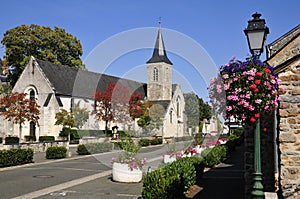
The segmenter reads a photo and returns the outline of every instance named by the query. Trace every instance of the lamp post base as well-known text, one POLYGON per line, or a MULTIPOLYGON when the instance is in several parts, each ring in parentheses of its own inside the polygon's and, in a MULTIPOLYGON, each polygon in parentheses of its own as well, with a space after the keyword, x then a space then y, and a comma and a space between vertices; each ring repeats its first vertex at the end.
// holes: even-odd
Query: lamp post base
POLYGON ((253 176, 254 174, 254 178, 253 191, 251 193, 253 199, 265 199, 265 196, 263 190, 263 186, 261 182, 262 180, 262 176, 261 178, 262 174, 260 173, 254 173, 253 176))

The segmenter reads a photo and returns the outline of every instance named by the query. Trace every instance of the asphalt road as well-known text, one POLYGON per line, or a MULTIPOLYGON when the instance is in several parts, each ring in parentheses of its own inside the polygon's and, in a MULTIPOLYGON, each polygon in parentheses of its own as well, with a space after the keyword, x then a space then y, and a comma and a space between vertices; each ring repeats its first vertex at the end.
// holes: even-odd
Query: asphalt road
MULTIPOLYGON (((111 166, 110 161, 112 157, 116 157, 121 151, 117 151, 89 156, 81 156, 75 155, 75 149, 70 149, 73 155, 71 158, 56 160, 46 160, 44 153, 35 154, 34 162, 36 163, 9 168, 0 168, 0 187, 1 199, 16 198, 24 199, 27 198, 56 198, 60 197, 69 198, 137 198, 141 191, 142 183, 126 184, 126 185, 114 182, 111 179, 111 166)), ((140 149, 139 157, 146 157, 149 161, 148 166, 151 166, 153 170, 161 165, 163 156, 166 151, 166 147, 162 145, 140 149)), ((143 169, 146 173, 147 167, 143 169)))

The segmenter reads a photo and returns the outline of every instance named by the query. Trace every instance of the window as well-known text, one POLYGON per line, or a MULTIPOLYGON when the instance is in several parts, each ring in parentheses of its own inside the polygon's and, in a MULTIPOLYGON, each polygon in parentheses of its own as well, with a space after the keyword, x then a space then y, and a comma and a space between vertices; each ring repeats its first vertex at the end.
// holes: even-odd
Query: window
POLYGON ((158 70, 155 66, 153 72, 153 81, 157 82, 158 80, 158 70))
POLYGON ((176 101, 177 105, 177 116, 180 117, 180 97, 178 97, 176 101))
POLYGON ((170 122, 172 125, 173 119, 173 110, 171 110, 169 114, 170 114, 169 118, 170 116, 170 122))
POLYGON ((35 99, 35 94, 34 90, 30 90, 29 95, 30 99, 35 99))

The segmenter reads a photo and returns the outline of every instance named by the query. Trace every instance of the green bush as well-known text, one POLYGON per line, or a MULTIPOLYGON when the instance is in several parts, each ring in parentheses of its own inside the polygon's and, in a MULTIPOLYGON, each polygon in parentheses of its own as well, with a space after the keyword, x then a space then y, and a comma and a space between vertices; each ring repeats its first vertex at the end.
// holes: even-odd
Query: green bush
POLYGON ((149 173, 143 178, 143 182, 142 197, 144 199, 160 198, 167 199, 180 198, 184 198, 184 195, 189 188, 195 183, 198 177, 197 175, 202 175, 204 167, 202 161, 204 159, 197 157, 193 157, 187 157, 178 159, 170 164, 168 164, 164 167, 158 169, 149 173))
POLYGON ((32 163, 33 161, 33 150, 31 149, 12 149, 8 150, 0 150, 0 167, 5 167, 19 165, 23 164, 32 163))
POLYGON ((39 136, 39 142, 52 141, 56 140, 55 139, 55 137, 53 136, 39 136))
POLYGON ((113 144, 108 142, 104 142, 102 143, 94 143, 82 144, 78 145, 77 149, 77 153, 80 155, 86 155, 99 153, 108 152, 112 150, 113 144))
POLYGON ((70 140, 73 140, 80 139, 80 137, 77 130, 76 129, 72 129, 64 127, 63 128, 61 132, 60 130, 59 136, 64 137, 68 137, 68 136, 70 132, 70 140))
POLYGON ((56 159, 65 158, 66 156, 67 148, 62 146, 54 146, 47 148, 46 153, 46 158, 49 159, 56 159))
POLYGON ((151 140, 150 139, 150 144, 153 145, 157 145, 162 144, 162 138, 155 138, 151 140))
POLYGON ((19 144, 19 138, 17 137, 9 137, 11 136, 5 138, 5 144, 8 145, 19 144))
POLYGON ((227 151, 226 146, 222 145, 218 145, 213 148, 204 150, 201 155, 204 159, 204 161, 203 162, 206 167, 213 167, 213 166, 218 164, 222 162, 226 157, 227 151))
POLYGON ((139 142, 140 146, 145 147, 145 146, 149 146, 150 144, 150 140, 148 139, 141 139, 139 142))
POLYGON ((25 135, 27 136, 24 136, 26 142, 27 141, 36 141, 36 136, 29 135, 25 135))

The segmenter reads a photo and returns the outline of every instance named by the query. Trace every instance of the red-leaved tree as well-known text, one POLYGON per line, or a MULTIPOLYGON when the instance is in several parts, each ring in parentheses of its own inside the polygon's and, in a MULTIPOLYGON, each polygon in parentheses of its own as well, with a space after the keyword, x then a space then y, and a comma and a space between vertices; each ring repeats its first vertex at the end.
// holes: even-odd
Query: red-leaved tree
POLYGON ((4 96, 0 98, 0 114, 10 121, 14 121, 12 122, 19 125, 19 136, 21 140, 22 138, 22 124, 24 124, 26 120, 27 121, 32 122, 36 122, 38 121, 40 112, 39 109, 40 106, 37 104, 36 99, 32 99, 26 98, 27 93, 20 93, 17 92, 13 93, 9 96, 4 96))
POLYGON ((110 82, 106 87, 104 92, 97 90, 94 95, 94 101, 95 99, 94 107, 94 111, 92 112, 95 116, 96 120, 105 122, 105 133, 107 133, 108 127, 108 123, 112 121, 117 122, 123 123, 130 120, 131 114, 131 108, 138 102, 137 98, 141 98, 142 94, 133 94, 128 87, 124 86, 119 83, 115 84, 110 82), (133 96, 135 100, 132 99, 133 96))

